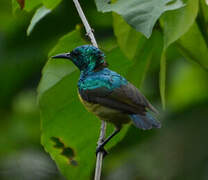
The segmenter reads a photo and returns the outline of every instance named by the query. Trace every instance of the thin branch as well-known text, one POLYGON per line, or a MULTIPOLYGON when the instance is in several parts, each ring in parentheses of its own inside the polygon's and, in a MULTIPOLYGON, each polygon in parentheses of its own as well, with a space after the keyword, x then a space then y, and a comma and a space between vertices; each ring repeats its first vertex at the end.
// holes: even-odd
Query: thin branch
POLYGON ((81 19, 83 23, 86 30, 87 34, 88 35, 90 39, 92 44, 94 45, 92 46, 98 47, 97 43, 94 36, 93 31, 88 22, 82 9, 80 5, 78 0, 73 0, 74 3, 81 19))
MULTIPOLYGON (((94 180, 100 180, 101 175, 102 167, 103 153, 102 152, 98 152, 97 157, 96 163, 95 174, 94 180)), ((100 132, 100 136, 97 143, 98 146, 104 141, 106 132, 106 125, 105 121, 102 121, 100 132)))
MULTIPOLYGON (((96 40, 94 36, 93 31, 89 24, 81 7, 78 0, 73 0, 74 3, 80 17, 83 23, 87 33, 87 35, 90 39, 93 46, 98 47, 96 40)), ((101 152, 100 151, 97 155, 96 165, 95 172, 95 176, 94 180, 100 180, 102 168, 103 153, 101 152)), ((102 121, 100 133, 100 136, 97 143, 99 145, 103 142, 105 138, 106 128, 106 123, 103 121, 102 121)))

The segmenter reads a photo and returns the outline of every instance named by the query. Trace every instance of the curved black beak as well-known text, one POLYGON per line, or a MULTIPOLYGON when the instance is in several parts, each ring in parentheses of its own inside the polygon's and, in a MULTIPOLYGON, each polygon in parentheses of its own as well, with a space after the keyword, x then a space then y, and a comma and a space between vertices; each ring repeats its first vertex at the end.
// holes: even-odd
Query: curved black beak
POLYGON ((54 58, 60 58, 67 59, 71 59, 70 53, 66 53, 62 54, 59 54, 51 57, 54 58))

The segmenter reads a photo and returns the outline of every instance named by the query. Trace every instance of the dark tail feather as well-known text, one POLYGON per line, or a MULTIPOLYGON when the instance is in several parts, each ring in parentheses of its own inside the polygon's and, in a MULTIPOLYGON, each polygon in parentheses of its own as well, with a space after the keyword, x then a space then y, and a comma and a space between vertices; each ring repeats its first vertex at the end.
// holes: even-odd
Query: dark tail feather
POLYGON ((160 128, 161 126, 160 122, 153 118, 151 114, 147 112, 146 115, 142 116, 144 115, 135 114, 131 114, 130 117, 132 119, 133 123, 135 126, 144 130, 155 128, 160 128))

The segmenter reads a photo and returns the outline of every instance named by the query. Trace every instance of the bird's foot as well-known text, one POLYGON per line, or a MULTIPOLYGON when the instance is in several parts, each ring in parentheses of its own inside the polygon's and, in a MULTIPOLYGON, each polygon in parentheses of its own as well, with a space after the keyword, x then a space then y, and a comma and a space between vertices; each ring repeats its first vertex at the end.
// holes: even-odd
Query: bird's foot
POLYGON ((99 145, 96 149, 96 157, 100 151, 101 152, 103 153, 103 157, 105 157, 108 153, 104 148, 102 145, 99 145))

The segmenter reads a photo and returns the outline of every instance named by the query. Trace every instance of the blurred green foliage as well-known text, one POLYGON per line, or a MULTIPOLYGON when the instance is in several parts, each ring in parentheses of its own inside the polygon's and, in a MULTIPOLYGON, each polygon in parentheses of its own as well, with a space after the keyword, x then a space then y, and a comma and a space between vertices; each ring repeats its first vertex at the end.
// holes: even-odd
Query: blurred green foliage
MULTIPOLYGON (((112 69, 120 73, 137 86, 161 112, 159 118, 164 125, 160 130, 142 131, 131 126, 126 126, 118 137, 107 146, 111 153, 104 159, 103 179, 110 180, 119 179, 123 180, 158 179, 172 180, 197 179, 203 180, 208 178, 208 144, 205 138, 208 136, 207 125, 208 97, 208 75, 207 71, 208 57, 208 6, 204 0, 189 0, 169 2, 169 6, 178 10, 167 11, 161 7, 159 15, 155 16, 157 21, 148 21, 151 26, 141 26, 141 18, 137 18, 137 24, 132 24, 131 17, 125 14, 128 4, 121 0, 119 5, 114 4, 106 5, 107 1, 103 1, 106 11, 120 12, 120 15, 113 13, 101 13, 97 11, 95 2, 79 0, 93 29, 100 48, 105 52, 107 61, 112 69), (161 109, 159 85, 164 104, 166 100, 166 110, 161 109), (152 33, 148 40, 143 34, 148 36, 152 33)), ((79 45, 88 43, 83 26, 72 1, 62 0, 25 0, 25 5, 22 11, 16 0, 0 0, 0 114, 1 118, 0 157, 0 179, 6 180, 11 179, 64 179, 60 172, 69 179, 93 179, 93 171, 95 160, 94 153, 99 132, 100 122, 96 117, 86 111, 78 100, 76 86, 79 74, 75 67, 69 62, 62 60, 46 60, 54 54, 69 51, 79 45), (42 134, 41 142, 50 156, 45 152, 40 144, 40 134, 42 134), (44 6, 48 9, 48 14, 39 10, 44 6), (30 26, 30 37, 25 33, 30 26), (39 101, 40 116, 37 103, 37 96, 39 101), (54 162, 51 158, 57 163, 58 171, 54 162), (37 95, 36 90, 40 81, 37 95)), ((132 1, 138 13, 142 1, 132 1)), ((114 127, 108 125, 108 135, 114 127)), ((145 13, 155 13, 148 9, 145 13)), ((148 7, 153 5, 148 3, 144 6, 148 7)), ((163 3, 166 1, 158 0, 157 2, 163 3)), ((142 18, 141 14, 135 15, 142 18)), ((97 4, 102 1, 96 0, 97 4)), ((100 10, 104 11, 101 5, 100 10)))

